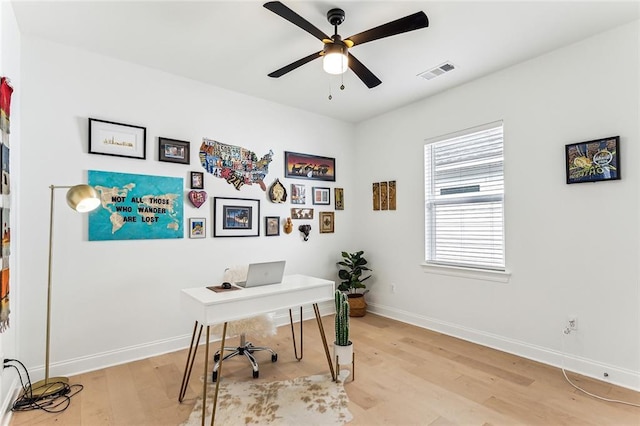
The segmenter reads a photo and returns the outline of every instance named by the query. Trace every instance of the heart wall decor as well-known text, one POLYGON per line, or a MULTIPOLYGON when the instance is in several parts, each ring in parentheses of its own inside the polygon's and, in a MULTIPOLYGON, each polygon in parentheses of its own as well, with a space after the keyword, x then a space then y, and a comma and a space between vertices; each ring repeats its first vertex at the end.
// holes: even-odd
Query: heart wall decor
POLYGON ((188 197, 192 204, 197 208, 201 207, 201 206, 207 199, 207 195, 206 191, 195 191, 193 190, 188 193, 189 197, 188 197))

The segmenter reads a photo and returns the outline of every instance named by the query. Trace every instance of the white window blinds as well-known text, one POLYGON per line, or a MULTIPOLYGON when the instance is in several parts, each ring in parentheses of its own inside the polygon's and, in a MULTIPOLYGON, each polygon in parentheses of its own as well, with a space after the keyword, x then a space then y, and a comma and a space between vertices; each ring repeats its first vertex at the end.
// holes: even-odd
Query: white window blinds
POLYGON ((502 122, 490 124, 428 141, 425 146, 425 259, 428 263, 496 270, 505 270, 503 207, 504 186, 503 165, 503 131, 502 122))

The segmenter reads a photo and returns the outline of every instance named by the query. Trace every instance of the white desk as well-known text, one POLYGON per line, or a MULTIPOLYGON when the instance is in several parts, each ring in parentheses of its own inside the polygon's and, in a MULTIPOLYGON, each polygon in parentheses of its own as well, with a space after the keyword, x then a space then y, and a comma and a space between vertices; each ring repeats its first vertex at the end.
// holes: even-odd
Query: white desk
POLYGON ((189 288, 181 290, 181 308, 195 319, 195 324, 179 397, 180 403, 185 394, 198 346, 203 326, 206 326, 206 338, 204 372, 202 425, 204 425, 206 410, 206 398, 209 350, 210 325, 224 323, 221 345, 221 356, 213 401, 212 426, 215 418, 218 390, 222 375, 222 353, 225 343, 227 322, 250 317, 264 313, 305 305, 312 304, 316 318, 332 377, 335 381, 335 375, 317 303, 334 299, 335 284, 333 281, 302 275, 289 275, 284 277, 281 283, 224 292, 215 292, 205 287, 189 288))

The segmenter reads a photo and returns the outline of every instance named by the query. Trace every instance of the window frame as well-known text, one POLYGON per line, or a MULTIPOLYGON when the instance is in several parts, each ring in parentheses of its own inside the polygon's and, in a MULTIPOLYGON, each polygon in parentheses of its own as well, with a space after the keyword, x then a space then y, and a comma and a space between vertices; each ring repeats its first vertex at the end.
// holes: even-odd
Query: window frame
MULTIPOLYGON (((510 274, 507 270, 506 258, 505 225, 505 187, 504 164, 504 122, 500 120, 425 140, 424 145, 424 188, 425 192, 424 207, 425 220, 424 261, 422 265, 425 272, 482 279, 501 282, 508 282, 510 274), (489 191, 485 195, 474 191, 469 193, 461 192, 455 196, 443 199, 434 200, 435 194, 436 179, 433 171, 434 163, 428 164, 427 149, 435 144, 451 141, 485 131, 489 131, 499 127, 501 131, 501 156, 499 162, 488 158, 487 163, 500 163, 500 177, 498 181, 501 187, 499 192, 489 191), (500 241, 499 245, 501 257, 499 266, 487 259, 483 264, 450 261, 435 260, 437 247, 437 225, 434 218, 435 213, 429 210, 438 205, 457 205, 461 206, 489 202, 500 202, 500 222, 501 226, 500 241), (429 183, 431 185, 430 192, 428 192, 429 183)), ((489 177, 491 171, 488 166, 484 174, 489 177)), ((463 143, 462 139, 457 143, 463 143)))

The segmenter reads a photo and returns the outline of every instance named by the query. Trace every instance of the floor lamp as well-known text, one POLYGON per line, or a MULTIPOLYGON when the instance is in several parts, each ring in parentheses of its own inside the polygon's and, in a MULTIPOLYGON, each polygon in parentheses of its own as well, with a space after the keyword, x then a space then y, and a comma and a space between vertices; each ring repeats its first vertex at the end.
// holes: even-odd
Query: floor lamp
POLYGON ((101 202, 97 192, 93 187, 85 184, 81 184, 73 186, 58 186, 52 185, 49 187, 51 192, 50 203, 50 222, 49 243, 48 266, 47 307, 46 334, 45 375, 45 379, 32 384, 32 393, 34 398, 50 396, 59 392, 65 388, 69 380, 65 377, 49 377, 50 331, 51 307, 52 280, 53 236, 54 212, 54 193, 56 189, 69 189, 66 196, 67 204, 74 210, 81 213, 92 211, 99 206, 101 202))

